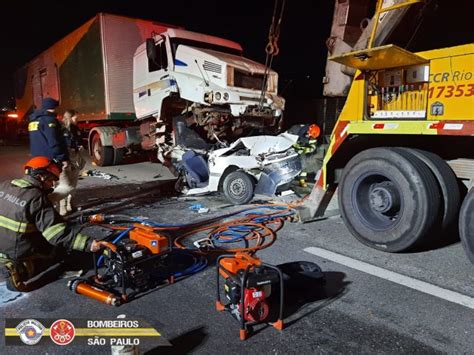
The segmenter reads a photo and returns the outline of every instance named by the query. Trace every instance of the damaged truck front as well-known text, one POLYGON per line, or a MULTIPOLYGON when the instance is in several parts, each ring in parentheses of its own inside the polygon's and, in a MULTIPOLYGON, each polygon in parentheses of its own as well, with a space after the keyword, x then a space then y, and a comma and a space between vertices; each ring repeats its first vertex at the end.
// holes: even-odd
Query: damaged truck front
POLYGON ((175 29, 171 29, 148 40, 137 49, 134 58, 134 103, 138 119, 146 120, 154 116, 156 125, 150 127, 147 135, 155 137, 160 158, 164 160, 166 155, 175 145, 173 121, 173 117, 184 117, 188 126, 195 127, 197 132, 209 142, 222 141, 232 141, 252 131, 276 133, 281 123, 284 100, 277 95, 277 74, 260 64, 242 57, 242 50, 239 44, 223 39, 175 29))
POLYGON ((19 116, 25 122, 34 109, 40 107, 42 98, 49 96, 60 101, 59 114, 70 108, 78 110, 80 127, 88 133, 88 146, 94 162, 99 166, 119 164, 125 154, 146 150, 158 150, 158 157, 165 162, 167 155, 174 145, 173 128, 173 117, 184 117, 188 125, 209 142, 222 141, 232 142, 242 136, 255 132, 275 134, 281 125, 284 100, 277 94, 278 74, 265 66, 242 57, 242 48, 238 43, 220 38, 188 31, 172 25, 101 13, 44 51, 16 72, 16 98, 19 116))

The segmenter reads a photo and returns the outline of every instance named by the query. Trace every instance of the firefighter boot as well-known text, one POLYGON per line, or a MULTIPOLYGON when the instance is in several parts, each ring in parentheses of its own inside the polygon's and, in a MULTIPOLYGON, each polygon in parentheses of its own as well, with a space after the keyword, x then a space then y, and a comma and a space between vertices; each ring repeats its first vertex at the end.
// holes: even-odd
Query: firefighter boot
POLYGON ((307 172, 303 171, 302 171, 299 176, 299 185, 302 187, 306 188, 308 186, 306 180, 307 176, 307 172))
POLYGON ((33 271, 33 263, 18 263, 14 266, 13 262, 8 262, 4 264, 9 273, 9 277, 6 283, 7 288, 11 291, 20 292, 26 292, 28 291, 27 287, 24 282, 24 281, 28 279, 30 275, 33 271), (32 270, 27 270, 30 268, 32 270))

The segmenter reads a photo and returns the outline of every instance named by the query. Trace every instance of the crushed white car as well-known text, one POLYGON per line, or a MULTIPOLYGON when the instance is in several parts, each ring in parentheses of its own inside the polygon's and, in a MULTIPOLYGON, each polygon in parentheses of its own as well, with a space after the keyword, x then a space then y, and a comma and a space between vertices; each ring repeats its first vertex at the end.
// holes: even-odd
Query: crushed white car
POLYGON ((275 195, 279 190, 286 189, 287 185, 302 171, 300 155, 291 147, 298 141, 298 136, 287 133, 283 133, 277 136, 264 135, 240 138, 234 142, 222 148, 214 149, 201 145, 192 132, 188 132, 187 142, 194 146, 194 148, 185 147, 181 145, 174 151, 175 161, 179 161, 176 165, 180 173, 180 190, 188 195, 222 191, 228 200, 234 204, 246 204, 253 198, 254 194, 275 195))

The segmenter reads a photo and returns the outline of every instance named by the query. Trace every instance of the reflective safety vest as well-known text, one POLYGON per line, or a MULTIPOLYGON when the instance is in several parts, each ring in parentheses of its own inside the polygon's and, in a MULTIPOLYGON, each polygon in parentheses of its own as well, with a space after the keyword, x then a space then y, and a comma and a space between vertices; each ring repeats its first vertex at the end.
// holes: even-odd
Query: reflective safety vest
POLYGON ((315 139, 307 139, 306 142, 301 142, 299 141, 293 145, 298 154, 302 155, 303 154, 309 154, 315 151, 317 146, 317 140, 315 139))
POLYGON ((48 253, 53 246, 60 246, 70 250, 84 251, 89 249, 91 240, 88 236, 80 233, 80 226, 66 223, 54 208, 41 187, 41 182, 27 175, 26 178, 0 183, 0 262, 7 260, 14 261, 31 256, 48 253))

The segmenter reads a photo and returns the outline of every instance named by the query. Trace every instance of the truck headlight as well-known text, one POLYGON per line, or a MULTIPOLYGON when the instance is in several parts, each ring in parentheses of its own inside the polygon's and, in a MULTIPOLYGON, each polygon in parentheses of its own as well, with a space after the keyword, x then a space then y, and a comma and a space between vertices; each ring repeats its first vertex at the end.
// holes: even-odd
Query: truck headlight
POLYGON ((213 95, 212 92, 207 92, 205 93, 204 94, 204 102, 211 104, 209 103, 211 103, 213 99, 213 95))
POLYGON ((220 92, 216 92, 214 95, 215 100, 220 101, 221 99, 221 94, 220 92))

